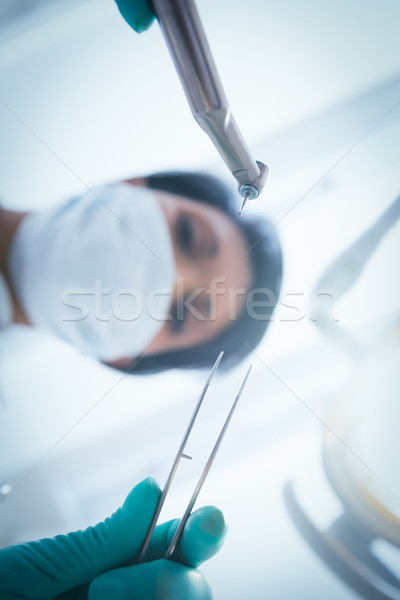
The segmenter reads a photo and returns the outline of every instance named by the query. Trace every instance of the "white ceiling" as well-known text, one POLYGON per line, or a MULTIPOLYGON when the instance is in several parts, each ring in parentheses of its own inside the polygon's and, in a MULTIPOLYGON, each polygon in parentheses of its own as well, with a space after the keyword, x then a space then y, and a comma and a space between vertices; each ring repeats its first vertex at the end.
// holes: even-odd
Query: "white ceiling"
MULTIPOLYGON (((8 146, 2 157, 0 191, 7 202, 35 205, 82 188, 82 180, 91 183, 125 174, 172 166, 195 167, 208 164, 225 174, 225 169, 207 138, 192 119, 158 27, 154 25, 148 33, 137 35, 123 22, 112 0, 87 0, 42 4, 37 10, 4 29, 0 37, 0 97, 10 109, 1 106, 0 125, 8 146), (17 148, 24 171, 24 178, 15 176, 17 148), (55 158, 43 142, 60 157, 55 158), (46 175, 45 190, 43 184, 44 171, 46 175)), ((250 145, 397 76, 400 72, 400 44, 397 27, 400 16, 400 4, 394 0, 322 3, 316 0, 275 2, 262 0, 235 2, 203 0, 198 5, 226 92, 242 132, 250 145)), ((268 163, 269 156, 255 157, 268 163)))

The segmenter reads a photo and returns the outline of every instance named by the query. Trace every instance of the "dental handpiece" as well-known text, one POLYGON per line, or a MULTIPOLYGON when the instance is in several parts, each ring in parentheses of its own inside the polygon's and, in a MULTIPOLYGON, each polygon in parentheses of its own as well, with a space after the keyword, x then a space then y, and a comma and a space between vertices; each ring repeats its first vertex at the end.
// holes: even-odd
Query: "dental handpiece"
POLYGON ((201 127, 208 135, 237 182, 239 192, 243 199, 240 213, 241 215, 248 200, 257 198, 264 187, 269 173, 268 167, 260 161, 255 161, 247 146, 232 114, 217 71, 194 0, 152 0, 153 8, 166 41, 193 115, 201 127))

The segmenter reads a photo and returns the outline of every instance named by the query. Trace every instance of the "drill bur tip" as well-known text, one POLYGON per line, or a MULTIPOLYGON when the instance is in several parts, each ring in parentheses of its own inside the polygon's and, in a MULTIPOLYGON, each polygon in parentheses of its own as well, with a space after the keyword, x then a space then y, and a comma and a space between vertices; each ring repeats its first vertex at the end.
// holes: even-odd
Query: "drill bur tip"
POLYGON ((245 195, 240 209, 238 214, 240 215, 238 216, 242 216, 244 210, 247 203, 249 199, 250 195, 249 193, 245 193, 247 194, 245 195))

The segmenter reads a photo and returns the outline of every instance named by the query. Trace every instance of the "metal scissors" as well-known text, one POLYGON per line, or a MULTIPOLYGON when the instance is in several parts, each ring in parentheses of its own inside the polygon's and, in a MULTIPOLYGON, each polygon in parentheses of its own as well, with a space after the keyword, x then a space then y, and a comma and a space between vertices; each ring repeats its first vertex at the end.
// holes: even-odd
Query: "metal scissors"
MULTIPOLYGON (((212 379, 218 367, 223 355, 221 351, 212 368, 198 400, 180 445, 163 490, 161 494, 152 520, 136 561, 135 562, 139 563, 143 561, 148 548, 167 495, 178 467, 180 461, 182 457, 187 457, 184 453, 185 447, 202 404, 212 379)), ((250 366, 244 378, 227 417, 200 477, 182 518, 166 552, 163 558, 171 559, 179 541, 186 522, 193 508, 199 493, 202 487, 216 455, 246 383, 252 367, 250 366)))

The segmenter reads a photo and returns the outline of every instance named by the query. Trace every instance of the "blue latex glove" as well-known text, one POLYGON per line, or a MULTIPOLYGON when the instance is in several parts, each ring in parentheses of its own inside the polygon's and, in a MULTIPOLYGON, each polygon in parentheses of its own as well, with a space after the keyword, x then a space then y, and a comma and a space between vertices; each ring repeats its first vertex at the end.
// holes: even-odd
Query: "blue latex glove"
POLYGON ((161 492, 155 480, 148 478, 137 485, 131 492, 120 509, 103 522, 86 530, 28 543, 8 547, 0 550, 0 596, 1 600, 52 599, 67 600, 208 600, 212 597, 209 585, 204 577, 195 567, 215 554, 222 544, 226 529, 222 513, 214 507, 203 507, 194 512, 186 523, 174 562, 162 558, 180 520, 173 521, 157 526, 146 556, 146 561, 138 565, 126 566, 139 551, 148 529, 161 492))
POLYGON ((115 0, 121 14, 129 25, 137 32, 140 33, 148 29, 151 25, 155 17, 155 16, 147 0, 115 0))

